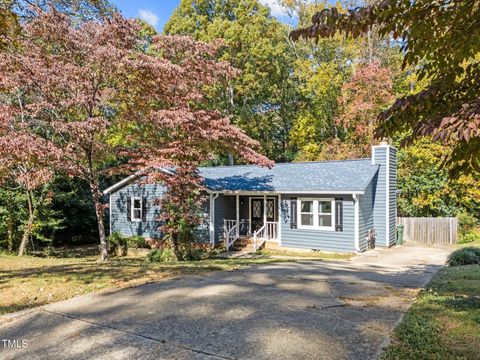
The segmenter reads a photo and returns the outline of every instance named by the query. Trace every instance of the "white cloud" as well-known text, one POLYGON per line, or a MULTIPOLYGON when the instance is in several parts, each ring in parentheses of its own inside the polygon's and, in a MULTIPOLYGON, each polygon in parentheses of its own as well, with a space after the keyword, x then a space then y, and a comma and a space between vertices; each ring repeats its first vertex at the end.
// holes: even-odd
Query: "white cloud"
POLYGON ((282 5, 281 6, 277 0, 260 0, 260 3, 270 8, 272 15, 278 17, 284 16, 288 15, 286 9, 282 5))
POLYGON ((159 18, 156 14, 149 10, 143 9, 139 9, 138 13, 139 13, 140 18, 144 20, 149 24, 153 26, 156 26, 159 20, 159 18))

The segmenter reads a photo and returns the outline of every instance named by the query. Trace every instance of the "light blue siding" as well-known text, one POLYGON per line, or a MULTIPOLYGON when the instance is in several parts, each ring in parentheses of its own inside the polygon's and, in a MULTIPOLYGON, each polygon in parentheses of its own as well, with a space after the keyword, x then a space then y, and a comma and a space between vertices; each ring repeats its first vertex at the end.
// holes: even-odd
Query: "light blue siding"
MULTIPOLYGON (((165 187, 160 184, 143 184, 139 182, 130 184, 111 194, 110 205, 111 203, 110 216, 111 232, 117 232, 125 236, 140 236, 152 239, 158 239, 163 236, 160 230, 161 224, 159 218, 161 210, 158 200, 164 195, 165 187), (141 197, 146 200, 146 212, 145 221, 128 221, 128 215, 127 202, 129 197, 141 197)), ((204 205, 202 217, 203 221, 193 233, 198 241, 209 241, 209 204, 207 200, 204 205)))
POLYGON ((236 211, 235 196, 229 196, 219 195, 215 202, 215 236, 215 243, 223 239, 223 235, 224 219, 232 219, 232 220, 236 218, 236 211))
POLYGON ((367 250, 367 238, 369 230, 374 228, 374 214, 375 188, 377 184, 377 178, 376 175, 367 188, 364 195, 360 195, 359 204, 359 243, 360 251, 364 251, 367 250))
POLYGON ((390 246, 396 243, 396 234, 397 212, 397 158, 396 154, 397 150, 390 146, 389 177, 389 224, 390 228, 389 239, 389 244, 390 246))
POLYGON ((201 216, 202 218, 202 223, 198 226, 194 232, 194 234, 196 241, 201 242, 210 242, 210 209, 209 211, 210 206, 209 197, 207 196, 206 195, 201 216))
POLYGON ((291 229, 291 204, 292 198, 297 198, 306 197, 310 198, 314 197, 323 198, 338 198, 338 195, 322 195, 316 196, 310 195, 282 195, 281 200, 280 212, 281 240, 281 246, 285 247, 311 249, 340 252, 355 252, 355 211, 353 198, 349 195, 343 196, 343 232, 334 231, 299 229, 291 229))
POLYGON ((374 227, 377 235, 376 240, 376 246, 384 247, 393 245, 396 240, 396 191, 397 187, 396 182, 397 163, 396 158, 396 149, 389 146, 380 146, 374 148, 372 156, 374 163, 380 165, 378 172, 377 183, 375 194, 374 207, 374 227), (387 242, 387 228, 389 234, 387 242), (389 165, 387 170, 387 161, 389 165), (387 193, 388 186, 388 195, 387 193))
POLYGON ((149 238, 158 238, 162 235, 159 230, 160 224, 158 220, 160 213, 160 207, 154 202, 164 194, 165 188, 159 184, 146 184, 134 183, 124 187, 116 192, 111 194, 110 202, 111 206, 110 212, 111 232, 117 232, 125 236, 133 236, 137 235, 149 238), (127 213, 130 209, 127 209, 127 199, 133 196, 147 199, 146 208, 146 222, 128 221, 127 213))
POLYGON ((376 246, 385 247, 386 245, 386 164, 386 155, 387 157, 386 147, 378 147, 374 148, 372 156, 375 163, 380 165, 377 177, 377 183, 374 202, 374 226, 376 234, 376 246))

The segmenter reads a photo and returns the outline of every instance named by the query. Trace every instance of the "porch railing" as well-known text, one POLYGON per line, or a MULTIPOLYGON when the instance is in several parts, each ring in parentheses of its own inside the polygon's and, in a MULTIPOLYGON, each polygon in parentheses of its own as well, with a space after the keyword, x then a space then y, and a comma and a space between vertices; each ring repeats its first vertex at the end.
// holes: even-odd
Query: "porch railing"
POLYGON ((238 226, 236 220, 226 220, 225 218, 224 223, 224 231, 225 247, 228 252, 230 248, 237 239, 237 230, 238 226))
POLYGON ((226 250, 229 251, 230 248, 237 239, 237 225, 235 225, 228 230, 226 230, 225 237, 226 250))
POLYGON ((236 220, 229 220, 225 219, 224 222, 224 231, 230 231, 230 229, 234 227, 235 225, 236 227, 236 220))
MULTIPOLYGON (((239 237, 237 234, 237 228, 238 230, 238 235, 245 234, 244 229, 248 229, 247 235, 250 235, 249 230, 249 219, 241 219, 238 226, 236 220, 232 220, 224 219, 224 233, 225 245, 227 252, 233 244, 239 237)), ((278 229, 278 222, 266 222, 262 227, 253 233, 253 243, 254 251, 257 251, 265 242, 269 240, 273 240, 277 239, 278 229)))
POLYGON ((253 239, 254 252, 255 251, 257 251, 266 241, 275 239, 277 238, 278 224, 277 222, 266 222, 261 228, 254 232, 253 239))

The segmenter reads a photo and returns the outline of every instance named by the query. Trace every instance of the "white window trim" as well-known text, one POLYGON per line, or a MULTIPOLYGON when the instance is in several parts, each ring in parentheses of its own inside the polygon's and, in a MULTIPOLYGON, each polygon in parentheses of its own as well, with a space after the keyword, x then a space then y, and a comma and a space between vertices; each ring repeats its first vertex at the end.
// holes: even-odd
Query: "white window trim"
POLYGON ((335 231, 335 198, 297 198, 297 229, 308 229, 330 231, 335 231), (318 211, 318 201, 331 201, 331 209, 332 209, 331 213, 332 225, 330 226, 319 226, 318 223, 319 212, 318 211), (302 225, 301 218, 301 201, 313 201, 313 225, 302 225))
POLYGON ((136 197, 132 196, 131 199, 131 210, 130 208, 131 216, 131 221, 134 222, 142 222, 143 216, 143 201, 142 197, 136 197), (135 209, 134 205, 136 200, 139 200, 140 202, 140 218, 135 218, 134 215, 134 209, 135 209))

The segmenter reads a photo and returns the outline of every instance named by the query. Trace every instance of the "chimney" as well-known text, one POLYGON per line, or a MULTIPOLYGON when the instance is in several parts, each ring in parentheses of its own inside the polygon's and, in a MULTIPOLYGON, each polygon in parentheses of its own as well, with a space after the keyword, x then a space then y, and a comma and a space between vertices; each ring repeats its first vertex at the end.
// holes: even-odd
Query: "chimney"
POLYGON ((380 166, 377 174, 374 204, 374 226, 376 234, 376 238, 375 245, 381 247, 389 247, 395 244, 396 240, 397 206, 397 152, 396 148, 392 147, 387 139, 382 139, 380 145, 372 146, 372 163, 380 166))

